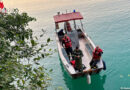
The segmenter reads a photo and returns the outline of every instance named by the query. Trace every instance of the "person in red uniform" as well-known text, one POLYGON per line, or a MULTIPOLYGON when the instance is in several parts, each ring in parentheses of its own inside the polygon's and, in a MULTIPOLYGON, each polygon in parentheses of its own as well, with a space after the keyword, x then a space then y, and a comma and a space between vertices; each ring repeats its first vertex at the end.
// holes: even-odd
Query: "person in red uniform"
POLYGON ((103 50, 98 46, 97 45, 93 52, 93 56, 91 61, 90 64, 91 68, 96 67, 98 67, 96 65, 100 60, 103 53, 103 50))
POLYGON ((64 23, 64 27, 65 31, 69 31, 68 32, 72 31, 71 25, 70 25, 69 21, 67 21, 64 23))
POLYGON ((67 54, 69 57, 70 60, 70 55, 72 55, 72 46, 71 39, 66 35, 68 34, 65 34, 62 40, 62 45, 65 49, 67 54))

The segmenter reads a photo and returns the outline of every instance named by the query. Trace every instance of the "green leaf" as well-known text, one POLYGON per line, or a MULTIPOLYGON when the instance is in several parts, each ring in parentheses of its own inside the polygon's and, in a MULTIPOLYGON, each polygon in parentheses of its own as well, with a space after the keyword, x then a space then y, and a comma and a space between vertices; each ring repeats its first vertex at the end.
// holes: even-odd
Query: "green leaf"
POLYGON ((39 56, 36 58, 34 58, 34 61, 40 60, 42 58, 39 56))
POLYGON ((52 51, 52 49, 49 49, 49 51, 52 51))
POLYGON ((20 84, 20 80, 18 80, 17 83, 20 84))
POLYGON ((52 72, 53 70, 54 69, 50 69, 49 72, 52 72))
POLYGON ((37 83, 38 86, 42 87, 42 83, 43 82, 39 81, 37 83))
POLYGON ((22 80, 22 83, 25 84, 25 82, 26 81, 22 80))
POLYGON ((40 37, 43 37, 43 34, 41 34, 40 37))
POLYGON ((41 44, 41 47, 44 47, 44 44, 41 44))
POLYGON ((31 40, 31 42, 32 46, 36 46, 38 44, 33 40, 31 40))
POLYGON ((36 40, 38 40, 38 39, 35 35, 36 40))
POLYGON ((42 58, 44 58, 46 56, 43 54, 41 54, 42 58))
POLYGON ((36 65, 40 65, 40 63, 36 62, 35 63, 36 65))
POLYGON ((47 42, 48 44, 51 40, 49 37, 47 40, 47 42))

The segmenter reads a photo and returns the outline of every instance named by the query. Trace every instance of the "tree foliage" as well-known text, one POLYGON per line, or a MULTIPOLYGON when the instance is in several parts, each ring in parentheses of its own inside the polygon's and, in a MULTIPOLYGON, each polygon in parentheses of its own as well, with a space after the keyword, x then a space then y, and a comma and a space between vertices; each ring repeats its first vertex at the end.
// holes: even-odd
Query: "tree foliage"
POLYGON ((38 40, 38 39, 33 37, 33 31, 28 26, 29 22, 34 21, 36 21, 36 19, 29 16, 28 15, 27 13, 18 13, 20 12, 16 9, 14 9, 13 12, 5 14, 5 15, 0 14, 0 88, 3 89, 7 90, 23 89, 30 89, 34 90, 39 89, 46 89, 46 88, 49 84, 49 77, 47 73, 46 74, 45 69, 44 67, 40 65, 38 61, 42 59, 40 58, 44 58, 50 54, 44 50, 44 47, 47 46, 50 41, 50 39, 47 39, 46 43, 41 45, 37 42, 38 40))

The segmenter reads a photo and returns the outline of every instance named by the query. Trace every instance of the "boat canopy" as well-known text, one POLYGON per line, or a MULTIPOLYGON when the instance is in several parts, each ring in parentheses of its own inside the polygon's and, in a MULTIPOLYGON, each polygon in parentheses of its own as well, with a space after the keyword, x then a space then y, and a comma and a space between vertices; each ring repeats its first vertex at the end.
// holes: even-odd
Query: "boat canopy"
POLYGON ((55 23, 66 22, 66 21, 77 20, 83 19, 83 16, 79 13, 81 12, 71 12, 73 13, 60 14, 54 16, 54 19, 55 23))

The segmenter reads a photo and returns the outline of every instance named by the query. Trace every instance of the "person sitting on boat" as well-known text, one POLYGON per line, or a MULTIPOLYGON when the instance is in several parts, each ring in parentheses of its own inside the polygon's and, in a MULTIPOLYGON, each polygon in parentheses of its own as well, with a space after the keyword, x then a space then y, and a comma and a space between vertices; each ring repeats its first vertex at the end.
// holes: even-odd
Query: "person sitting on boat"
POLYGON ((74 49, 73 54, 75 62, 75 69, 81 71, 83 70, 82 64, 82 60, 83 54, 81 50, 80 50, 78 46, 77 46, 75 50, 74 49))
POLYGON ((62 28, 58 33, 58 36, 64 36, 64 33, 62 28))
POLYGON ((65 34, 62 40, 62 44, 64 48, 65 47, 66 52, 69 57, 70 60, 70 54, 71 56, 73 51, 72 50, 72 45, 71 40, 69 36, 66 35, 68 34, 65 34))
POLYGON ((96 46, 95 50, 94 48, 92 59, 90 63, 91 68, 97 68, 96 64, 99 62, 103 53, 103 50, 98 46, 96 46))
POLYGON ((71 26, 69 22, 70 21, 66 21, 64 24, 64 27, 65 31, 69 31, 68 32, 72 31, 71 26))

